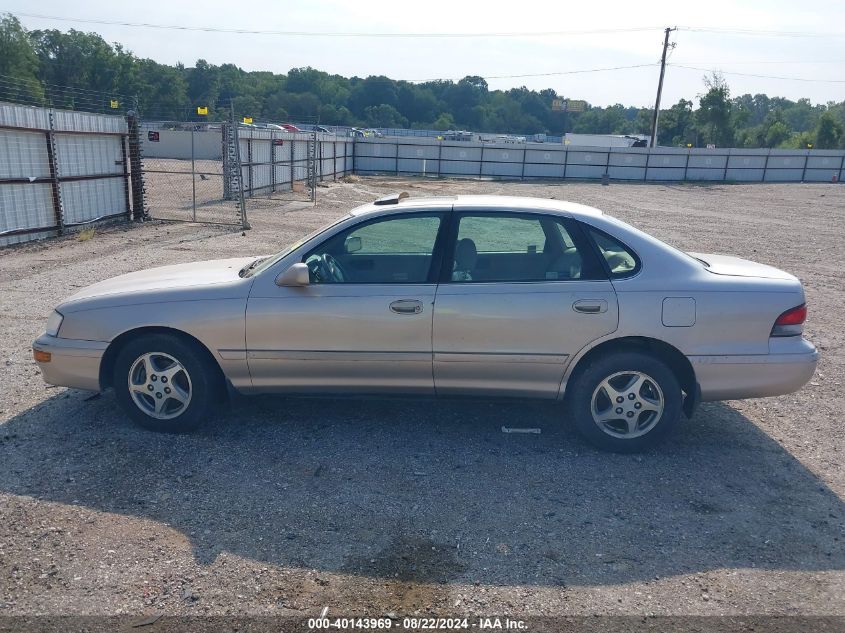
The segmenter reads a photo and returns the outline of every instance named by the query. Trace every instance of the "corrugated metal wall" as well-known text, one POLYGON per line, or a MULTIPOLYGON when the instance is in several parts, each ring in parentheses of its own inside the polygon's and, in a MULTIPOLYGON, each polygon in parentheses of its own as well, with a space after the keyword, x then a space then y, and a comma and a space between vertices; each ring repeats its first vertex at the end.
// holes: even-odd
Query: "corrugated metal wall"
MULTIPOLYGON (((271 192, 291 190, 292 182, 306 181, 308 176, 308 141, 314 137, 309 133, 286 133, 269 130, 259 130, 242 127, 238 129, 245 195, 249 196, 271 192)), ((352 172, 353 138, 318 133, 315 159, 317 180, 336 179, 352 172)))
POLYGON ((122 117, 38 108, 9 104, 0 104, 0 246, 55 235, 63 230, 84 225, 95 220, 129 215, 128 166, 126 162, 127 123, 122 117))
POLYGON ((610 179, 628 181, 783 182, 841 182, 845 176, 845 150, 717 149, 588 147, 538 143, 508 144, 450 141, 422 138, 385 139, 357 138, 354 146, 355 172, 361 174, 379 173, 509 179, 601 179, 606 173, 610 179))

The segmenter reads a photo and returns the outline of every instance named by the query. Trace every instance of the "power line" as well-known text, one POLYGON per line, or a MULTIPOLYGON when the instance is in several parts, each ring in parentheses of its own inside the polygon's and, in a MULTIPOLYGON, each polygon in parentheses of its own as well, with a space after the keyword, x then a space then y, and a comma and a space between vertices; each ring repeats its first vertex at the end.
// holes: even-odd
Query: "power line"
POLYGON ((510 37, 550 37, 641 32, 659 30, 659 27, 638 27, 559 31, 471 32, 440 33, 426 32, 373 32, 339 31, 266 30, 161 24, 57 16, 20 12, 14 12, 15 16, 59 21, 102 25, 186 31, 238 34, 306 37, 350 37, 373 38, 473 38, 510 37))
POLYGON ((810 65, 823 64, 832 64, 841 65, 845 64, 845 60, 786 60, 742 61, 732 60, 730 61, 682 61, 681 64, 714 66, 729 65, 793 65, 806 64, 810 65))
MULTIPOLYGON (((834 79, 820 79, 797 77, 791 77, 764 75, 758 74, 737 72, 733 71, 720 71, 722 74, 766 79, 785 80, 806 82, 829 83, 845 83, 845 79, 838 80, 834 79)), ((706 72, 712 72, 713 68, 698 67, 676 64, 671 64, 672 67, 706 72)))
POLYGON ((766 30, 711 27, 682 26, 677 29, 689 32, 711 33, 731 35, 743 35, 765 37, 786 37, 809 38, 829 37, 838 38, 845 38, 845 32, 803 31, 788 31, 766 30))
MULTIPOLYGON (((643 64, 600 68, 539 73, 506 75, 480 76, 484 80, 498 79, 505 79, 526 78, 556 76, 578 74, 614 71, 619 70, 632 69, 657 66, 656 62, 643 64)), ((444 78, 417 79, 409 79, 403 80, 414 83, 422 83, 438 81, 458 81, 465 77, 458 77, 444 78)))
MULTIPOLYGON (((300 30, 269 30, 164 24, 59 16, 25 12, 12 12, 16 16, 68 22, 130 27, 219 33, 305 37, 351 37, 374 38, 478 38, 501 37, 547 37, 641 32, 662 30, 662 27, 653 26, 554 31, 508 31, 437 33, 433 32, 407 32, 314 31, 300 30)), ((679 30, 691 32, 773 37, 822 37, 845 38, 845 32, 805 31, 787 31, 695 26, 680 26, 679 30)))

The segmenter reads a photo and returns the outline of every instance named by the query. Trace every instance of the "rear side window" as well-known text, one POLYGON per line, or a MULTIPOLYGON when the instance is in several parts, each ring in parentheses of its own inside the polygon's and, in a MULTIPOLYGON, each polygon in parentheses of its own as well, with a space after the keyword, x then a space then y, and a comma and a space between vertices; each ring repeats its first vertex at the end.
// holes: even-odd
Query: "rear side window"
POLYGON ((448 248, 452 254, 450 282, 536 282, 596 279, 604 276, 591 246, 581 231, 577 229, 577 237, 570 233, 569 224, 562 218, 543 214, 495 212, 462 212, 457 219, 457 232, 448 248))
POLYGON ((640 269, 640 260, 632 250, 616 239, 594 228, 590 228, 589 232, 607 265, 611 278, 618 279, 634 276, 640 269))

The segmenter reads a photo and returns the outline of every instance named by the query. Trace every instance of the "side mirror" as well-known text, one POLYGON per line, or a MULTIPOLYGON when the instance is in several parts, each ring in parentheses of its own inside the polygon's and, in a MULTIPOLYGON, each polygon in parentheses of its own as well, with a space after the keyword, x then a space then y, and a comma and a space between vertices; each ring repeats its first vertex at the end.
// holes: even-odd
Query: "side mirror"
POLYGON ((357 252, 362 249, 362 241, 360 236, 354 236, 346 238, 344 245, 345 253, 349 254, 357 252))
POLYGON ((304 263, 295 263, 276 278, 276 286, 287 287, 299 287, 309 285, 310 281, 310 274, 308 266, 304 263))

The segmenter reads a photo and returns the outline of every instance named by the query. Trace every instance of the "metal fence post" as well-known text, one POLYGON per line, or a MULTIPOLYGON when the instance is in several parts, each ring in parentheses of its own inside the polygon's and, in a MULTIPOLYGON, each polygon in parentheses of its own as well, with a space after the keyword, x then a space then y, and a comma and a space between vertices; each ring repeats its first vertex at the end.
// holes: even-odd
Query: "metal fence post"
POLYGON ((766 178, 769 160, 769 159, 771 155, 771 148, 769 148, 766 157, 764 164, 763 173, 761 182, 766 182, 766 178))
POLYGON ((124 201, 126 209, 126 217, 128 221, 132 221, 132 214, 129 172, 128 143, 128 136, 121 136, 121 152, 123 172, 124 196, 124 201))
POLYGON ((441 166, 442 152, 443 140, 438 141, 438 147, 437 170, 437 177, 440 178, 441 176, 441 166))
POLYGON ((276 148, 276 141, 275 132, 270 132, 270 168, 271 172, 270 176, 271 190, 272 194, 276 192, 276 157, 277 153, 276 148))
POLYGON ((233 104, 231 107, 231 118, 230 147, 232 162, 228 176, 232 177, 233 183, 237 187, 238 202, 240 213, 242 229, 246 230, 251 228, 247 218, 247 213, 244 194, 242 165, 240 153, 240 149, 238 123, 235 118, 235 112, 233 104))
POLYGON ((481 150, 479 162, 478 179, 481 180, 483 174, 484 154, 484 150, 485 148, 483 144, 481 146, 481 150))
POLYGON ((132 202, 132 218, 136 221, 142 221, 148 219, 147 211, 144 202, 144 186, 142 168, 138 112, 133 110, 127 113, 128 137, 130 168, 130 175, 132 202))
POLYGON ((686 158, 684 170, 683 181, 687 181, 688 177, 688 170, 690 159, 691 151, 692 150, 688 148, 686 158))
POLYGON ((252 137, 250 133, 250 137, 246 138, 247 144, 247 165, 248 185, 249 197, 253 197, 254 193, 253 161, 252 150, 252 137))
POLYGON ((731 149, 727 147, 727 151, 725 163, 725 167, 723 173, 723 182, 726 182, 727 180, 728 167, 729 165, 731 154, 731 149))
POLYGON ((564 153, 564 161, 563 168, 564 166, 562 180, 566 180, 566 176, 568 161, 568 149, 565 149, 563 153, 564 153))
POLYGON ((59 235, 63 234, 65 229, 64 222, 64 213, 58 177, 58 166, 56 156, 56 150, 54 126, 54 114, 51 109, 48 114, 49 122, 49 130, 46 134, 47 151, 54 211, 56 225, 59 235))
POLYGON ((525 146, 524 145, 522 152, 523 152, 522 159, 521 180, 525 181, 525 174, 526 154, 527 150, 525 146))
POLYGON ((196 200, 196 181, 195 158, 195 126, 191 126, 191 163, 192 185, 192 221, 196 223, 196 213, 197 209, 196 200))
POLYGON ((801 180, 802 184, 805 180, 808 162, 809 162, 810 150, 803 150, 806 152, 805 157, 804 165, 803 167, 801 180))
POLYGON ((399 143, 398 140, 395 146, 396 150, 395 159, 395 175, 398 176, 399 174, 399 143))
POLYGON ((291 191, 295 190, 294 189, 295 172, 294 168, 295 147, 297 140, 294 134, 294 138, 290 140, 289 163, 290 185, 291 191))

